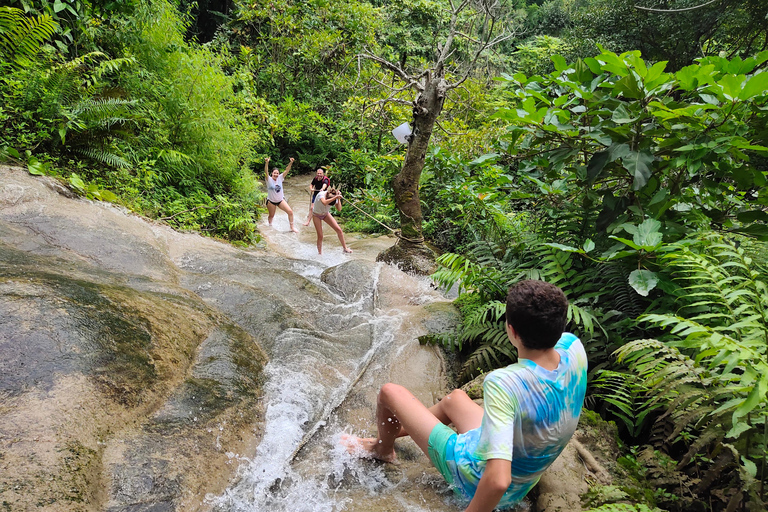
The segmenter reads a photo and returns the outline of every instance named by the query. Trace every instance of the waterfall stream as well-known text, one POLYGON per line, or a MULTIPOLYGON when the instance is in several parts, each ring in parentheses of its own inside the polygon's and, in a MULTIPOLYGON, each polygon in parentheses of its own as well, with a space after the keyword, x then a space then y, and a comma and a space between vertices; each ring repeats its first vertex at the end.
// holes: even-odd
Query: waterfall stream
MULTIPOLYGON (((350 301, 330 290, 339 300, 338 304, 322 304, 320 330, 290 328, 278 334, 269 352, 270 360, 266 371, 268 379, 265 389, 266 419, 260 444, 253 458, 239 458, 239 479, 220 496, 208 496, 208 502, 219 512, 252 511, 303 511, 382 510, 382 503, 389 501, 394 510, 424 511, 444 509, 452 501, 446 485, 435 472, 428 475, 416 468, 402 469, 352 457, 338 443, 341 433, 372 427, 375 401, 369 399, 357 410, 354 396, 361 395, 374 396, 378 386, 390 377, 404 351, 417 349, 418 342, 407 334, 413 327, 401 300, 380 301, 378 295, 380 280, 386 279, 391 287, 399 278, 412 306, 445 299, 431 289, 426 278, 416 279, 377 263, 364 292, 350 301), (350 427, 348 406, 357 412, 350 427), (411 487, 417 487, 416 495, 411 497, 411 487), (412 482, 410 473, 419 479, 412 482)), ((351 256, 342 253, 334 232, 325 225, 324 255, 318 256, 314 241, 315 231, 311 225, 298 235, 290 232, 286 215, 279 210, 271 227, 263 230, 269 246, 287 256, 314 260, 318 265, 303 265, 295 260, 293 270, 324 287, 320 275, 324 269, 354 258, 372 258, 374 253, 365 249, 365 243, 347 240, 356 253, 351 256)), ((429 465, 428 460, 411 447, 411 464, 429 465)), ((294 205, 298 220, 306 213, 294 205)), ((423 369, 426 376, 432 375, 432 369, 423 369)), ((416 378, 413 369, 406 372, 416 378)))
POLYGON ((422 402, 432 404, 446 392, 446 374, 440 351, 418 343, 419 336, 449 330, 457 321, 456 309, 424 278, 415 278, 374 259, 395 241, 388 236, 347 235, 353 254, 343 254, 335 232, 326 225, 323 255, 317 253, 315 228, 300 226, 307 214, 306 176, 286 180, 285 187, 301 233, 291 233, 286 214, 279 210, 271 227, 262 218, 264 243, 244 249, 143 219, 113 205, 75 198, 54 179, 31 176, 24 169, 0 168, 0 450, 0 500, 21 511, 46 503, 56 507, 84 504, 83 510, 135 511, 432 511, 457 509, 447 484, 410 439, 398 440, 398 465, 354 458, 338 444, 341 433, 375 435, 374 416, 378 388, 389 380, 407 386, 422 402))

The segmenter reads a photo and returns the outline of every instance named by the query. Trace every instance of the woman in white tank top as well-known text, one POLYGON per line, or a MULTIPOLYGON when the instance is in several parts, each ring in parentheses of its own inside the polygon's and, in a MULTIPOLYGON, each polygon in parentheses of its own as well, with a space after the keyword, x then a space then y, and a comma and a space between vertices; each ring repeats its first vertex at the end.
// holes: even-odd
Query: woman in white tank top
POLYGON ((268 196, 267 200, 268 216, 268 222, 271 227, 277 208, 279 208, 287 213, 289 220, 291 231, 299 233, 294 226, 294 218, 293 211, 284 198, 283 182, 291 168, 294 158, 290 158, 289 163, 283 173, 279 173, 278 168, 274 167, 270 176, 269 165, 270 158, 268 156, 265 161, 265 170, 268 196))

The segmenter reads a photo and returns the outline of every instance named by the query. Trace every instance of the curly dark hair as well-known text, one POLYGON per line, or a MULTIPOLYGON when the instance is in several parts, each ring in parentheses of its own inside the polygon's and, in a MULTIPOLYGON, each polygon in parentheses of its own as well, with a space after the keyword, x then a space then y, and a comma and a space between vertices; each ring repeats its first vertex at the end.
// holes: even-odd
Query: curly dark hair
POLYGON ((546 349, 554 347, 564 331, 566 322, 568 302, 564 294, 560 288, 547 282, 534 280, 525 280, 517 283, 509 289, 506 302, 506 323, 512 326, 519 336, 524 346, 529 349, 546 349))

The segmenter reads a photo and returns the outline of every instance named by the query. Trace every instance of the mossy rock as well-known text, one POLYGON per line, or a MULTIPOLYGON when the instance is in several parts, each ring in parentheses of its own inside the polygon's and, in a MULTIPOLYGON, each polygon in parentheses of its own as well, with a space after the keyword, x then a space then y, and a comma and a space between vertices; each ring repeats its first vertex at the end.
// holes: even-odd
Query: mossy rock
POLYGON ((405 243, 399 242, 379 254, 376 259, 377 262, 382 262, 395 265, 401 270, 407 273, 419 275, 430 275, 437 270, 436 257, 435 253, 425 245, 405 243))

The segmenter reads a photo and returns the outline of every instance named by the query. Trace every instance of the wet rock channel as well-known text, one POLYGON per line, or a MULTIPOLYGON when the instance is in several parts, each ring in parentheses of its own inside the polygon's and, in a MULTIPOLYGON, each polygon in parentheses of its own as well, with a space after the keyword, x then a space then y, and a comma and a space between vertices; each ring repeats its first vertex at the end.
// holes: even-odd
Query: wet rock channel
POLYGON ((446 379, 438 352, 418 344, 417 336, 452 326, 457 315, 441 296, 424 284, 388 266, 374 263, 372 255, 389 240, 352 239, 355 259, 336 254, 312 260, 289 256, 312 254, 314 232, 297 235, 293 251, 279 222, 263 247, 245 250, 149 222, 114 206, 75 198, 55 180, 31 176, 22 169, 0 167, 0 510, 98 510, 121 511, 209 510, 381 510, 383 500, 400 503, 394 510, 440 510, 451 498, 426 460, 417 453, 400 468, 380 468, 345 461, 332 442, 341 430, 369 428, 377 386, 393 378, 413 387, 424 400, 434 400, 444 391, 446 379), (373 479, 352 478, 370 471, 373 479), (410 485, 423 479, 436 485, 410 485))

